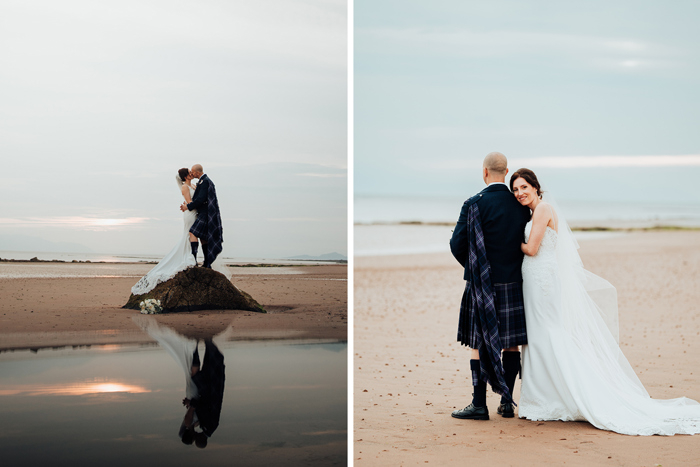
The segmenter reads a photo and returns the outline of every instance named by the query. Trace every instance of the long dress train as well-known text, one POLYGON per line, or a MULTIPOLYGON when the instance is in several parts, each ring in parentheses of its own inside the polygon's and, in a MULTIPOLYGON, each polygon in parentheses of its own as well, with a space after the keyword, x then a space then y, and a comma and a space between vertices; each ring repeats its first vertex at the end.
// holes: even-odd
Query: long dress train
MULTIPOLYGON (((668 400, 652 400, 620 349, 615 334, 617 329, 608 325, 591 295, 584 288, 585 274, 604 280, 580 268, 564 268, 557 252, 558 233, 548 226, 536 256, 526 256, 522 264, 525 313, 528 332, 528 345, 523 347, 522 384, 518 417, 534 420, 588 421, 597 428, 630 435, 667 435, 700 433, 700 403, 684 397, 668 400)), ((527 243, 532 226, 531 222, 525 227, 525 239, 527 243)), ((569 226, 560 225, 559 232, 569 226)))
MULTIPOLYGON (((141 295, 150 291, 160 283, 164 282, 174 277, 177 273, 190 267, 196 266, 196 260, 192 254, 190 242, 190 230, 197 216, 197 210, 188 211, 183 211, 183 230, 179 241, 167 255, 132 287, 131 292, 135 295, 141 295)), ((213 269, 223 274, 230 280, 231 274, 223 262, 222 255, 222 251, 212 265, 213 269)), ((190 187, 190 198, 194 193, 194 188, 190 187)))
POLYGON ((192 378, 191 371, 194 358, 194 353, 198 345, 196 340, 180 334, 173 329, 159 324, 155 318, 151 316, 137 315, 131 318, 137 325, 159 343, 173 359, 182 370, 185 377, 185 397, 192 399, 198 396, 198 390, 196 385, 192 378))

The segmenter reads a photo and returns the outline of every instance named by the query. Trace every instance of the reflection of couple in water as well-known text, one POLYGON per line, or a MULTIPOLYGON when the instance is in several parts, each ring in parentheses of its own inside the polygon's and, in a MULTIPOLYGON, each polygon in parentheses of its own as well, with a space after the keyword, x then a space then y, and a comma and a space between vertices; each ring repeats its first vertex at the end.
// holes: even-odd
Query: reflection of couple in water
POLYGON ((211 337, 204 339, 204 362, 200 362, 198 346, 198 340, 181 335, 173 329, 159 325, 154 317, 138 316, 133 319, 143 329, 167 351, 184 371, 186 383, 186 396, 181 403, 188 408, 179 431, 179 435, 183 443, 189 445, 193 443, 200 448, 205 448, 209 438, 218 427, 222 405, 225 382, 225 368, 223 356, 211 337))
POLYGON ((206 339, 203 365, 201 369, 198 350, 195 345, 190 369, 191 380, 196 387, 197 395, 183 399, 183 404, 187 409, 179 434, 183 443, 190 444, 194 441, 195 445, 200 448, 206 447, 208 439, 218 426, 222 406, 225 378, 224 372, 225 368, 223 356, 211 339, 206 339))

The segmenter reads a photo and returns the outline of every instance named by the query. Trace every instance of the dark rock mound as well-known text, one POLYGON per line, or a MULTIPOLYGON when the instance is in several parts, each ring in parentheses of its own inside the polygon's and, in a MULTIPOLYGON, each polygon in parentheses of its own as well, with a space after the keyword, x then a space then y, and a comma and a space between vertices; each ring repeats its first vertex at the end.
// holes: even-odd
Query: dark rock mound
POLYGON ((140 302, 147 299, 159 299, 165 312, 175 312, 222 309, 231 310, 243 310, 266 313, 265 309, 247 293, 238 289, 222 274, 211 269, 199 267, 192 267, 178 273, 175 277, 158 285, 148 293, 140 295, 132 294, 123 308, 140 310, 140 302))

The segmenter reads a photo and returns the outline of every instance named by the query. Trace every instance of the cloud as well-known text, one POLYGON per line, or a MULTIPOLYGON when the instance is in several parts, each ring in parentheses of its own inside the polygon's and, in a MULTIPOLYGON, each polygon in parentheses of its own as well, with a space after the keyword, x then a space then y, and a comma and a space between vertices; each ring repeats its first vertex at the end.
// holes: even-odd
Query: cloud
POLYGON ((618 167, 695 167, 700 166, 700 155, 682 155, 678 156, 661 155, 657 156, 586 156, 564 157, 544 157, 525 159, 514 159, 509 165, 514 166, 526 163, 532 166, 555 168, 587 168, 618 167))
MULTIPOLYGON (((509 159, 509 167, 513 170, 520 167, 543 168, 607 168, 640 167, 700 167, 700 155, 653 155, 619 156, 571 156, 549 157, 515 158, 509 159)), ((480 168, 482 164, 482 159, 471 159, 469 160, 446 160, 429 163, 429 169, 436 170, 471 169, 480 168)))
POLYGON ((198 161, 211 166, 213 161, 328 161, 346 164, 347 10, 342 1, 286 0, 179 2, 125 0, 119 4, 81 0, 23 2, 10 0, 3 3, 0 37, 0 98, 3 102, 0 117, 6 123, 0 130, 0 151, 24 165, 45 159, 48 167, 63 168, 68 162, 82 174, 85 166, 118 170, 136 165, 154 172, 159 164, 172 163, 175 169, 198 161), (191 154, 200 154, 194 162, 191 154))
POLYGON ((267 218, 263 220, 273 222, 320 222, 343 221, 347 218, 339 218, 325 217, 321 218, 305 217, 290 217, 286 218, 267 218))
POLYGON ((74 216, 68 216, 64 217, 39 217, 17 218, 8 218, 0 219, 0 223, 6 226, 24 227, 39 226, 65 227, 89 230, 96 229, 104 229, 112 227, 125 227, 143 223, 151 219, 149 218, 138 217, 120 218, 94 218, 74 216))
POLYGON ((181 197, 174 184, 177 169, 201 162, 217 186, 226 239, 225 255, 283 257, 301 253, 314 255, 347 249, 346 221, 337 219, 347 211, 347 177, 347 155, 347 3, 343 0, 287 0, 176 2, 161 0, 106 2, 79 0, 26 2, 11 0, 3 2, 0 32, 0 121, 0 152, 13 162, 13 174, 5 183, 9 197, 0 216, 0 234, 40 238, 35 241, 16 241, 12 244, 55 251, 49 242, 79 244, 96 252, 166 254, 182 233, 181 197), (290 218, 273 225, 267 218, 290 218), (328 222, 295 220, 328 218, 328 222))
POLYGON ((530 58, 537 56, 571 61, 593 67, 642 68, 669 66, 680 64, 672 58, 680 58, 683 53, 679 50, 648 41, 633 39, 619 39, 597 36, 543 32, 451 30, 424 28, 376 28, 374 29, 362 29, 355 34, 365 43, 374 45, 374 50, 385 51, 391 50, 391 54, 412 54, 451 55, 480 58, 506 57, 530 58))
POLYGON ((328 173, 301 173, 296 175, 300 176, 309 177, 336 178, 341 177, 345 177, 348 175, 345 173, 334 173, 336 174, 328 173))
POLYGON ((5 36, 20 38, 15 47, 7 49, 5 57, 25 63, 43 61, 59 67, 65 67, 65 60, 95 60, 105 63, 107 55, 117 58, 127 50, 143 49, 145 43, 150 48, 187 45, 203 49, 214 48, 249 56, 276 56, 280 58, 338 70, 345 70, 346 58, 334 52, 346 38, 336 32, 345 25, 345 10, 339 4, 317 1, 287 1, 261 0, 257 2, 229 2, 221 1, 173 4, 165 0, 145 2, 134 0, 124 0, 119 5, 81 0, 74 0, 58 3, 51 1, 35 2, 30 5, 24 2, 12 2, 3 9, 8 18, 31 17, 31 22, 8 21, 4 23, 5 36))

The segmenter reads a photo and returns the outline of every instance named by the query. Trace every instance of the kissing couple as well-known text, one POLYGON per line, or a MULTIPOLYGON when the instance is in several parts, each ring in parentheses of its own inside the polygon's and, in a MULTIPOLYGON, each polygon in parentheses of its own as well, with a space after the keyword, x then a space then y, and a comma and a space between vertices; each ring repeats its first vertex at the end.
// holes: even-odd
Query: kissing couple
POLYGON ((132 317, 133 321, 162 347, 174 360, 183 371, 185 376, 185 398, 181 401, 186 410, 179 431, 179 437, 185 445, 195 444, 198 448, 206 448, 209 439, 219 426, 225 387, 225 370, 224 357, 215 341, 225 342, 231 329, 230 327, 216 336, 208 336, 204 338, 204 355, 202 363, 199 352, 199 339, 186 336, 172 328, 161 324, 152 316, 137 315, 132 317))
POLYGON ((502 397, 497 413, 506 418, 514 417, 513 389, 519 372, 522 380, 518 417, 533 420, 587 421, 597 428, 629 435, 700 434, 700 403, 684 397, 670 400, 652 400, 619 347, 616 290, 608 282, 584 269, 578 251, 578 245, 564 217, 549 194, 545 194, 534 172, 522 168, 513 173, 506 186, 507 158, 495 151, 487 155, 483 164, 483 179, 487 187, 464 203, 450 243, 452 253, 464 268, 465 287, 459 317, 458 341, 471 348, 471 371, 474 390, 472 403, 463 409, 454 411, 451 416, 461 419, 489 420, 489 413, 486 401, 487 382, 502 397), (522 365, 518 347, 522 345, 522 365))
POLYGON ((204 258, 203 267, 215 269, 230 279, 232 274, 221 261, 217 259, 223 250, 223 230, 218 200, 214 184, 204 172, 202 165, 196 164, 190 169, 180 168, 175 176, 176 183, 184 200, 180 206, 183 216, 184 229, 175 247, 152 269, 135 284, 131 290, 134 295, 141 295, 150 291, 159 284, 172 278, 179 272, 188 268, 197 266, 197 256, 200 242, 204 258), (197 183, 193 185, 195 178, 197 183))

